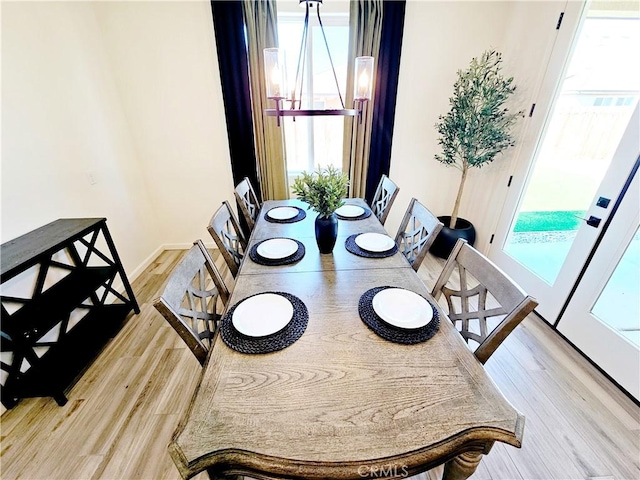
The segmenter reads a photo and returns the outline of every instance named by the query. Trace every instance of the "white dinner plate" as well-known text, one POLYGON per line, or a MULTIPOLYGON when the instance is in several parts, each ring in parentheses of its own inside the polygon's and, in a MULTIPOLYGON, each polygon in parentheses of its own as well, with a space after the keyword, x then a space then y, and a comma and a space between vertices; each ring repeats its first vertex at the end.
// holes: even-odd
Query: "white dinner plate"
POLYGON ((289 300, 283 296, 271 293, 266 293, 253 296, 240 303, 236 308, 232 316, 232 322, 237 331, 245 335, 253 337, 260 337, 272 334, 281 330, 290 322, 293 317, 293 306, 289 300))
POLYGON ((395 244, 394 240, 387 235, 376 233, 363 233, 355 237, 355 243, 364 250, 372 252, 384 252, 393 248, 395 244))
POLYGON ((298 210, 293 207, 275 207, 267 212, 267 214, 270 218, 278 220, 287 220, 296 217, 298 214, 298 210))
POLYGON ((379 292, 373 297, 372 302, 373 309, 380 318, 391 325, 401 328, 410 329, 420 328, 428 324, 433 317, 433 312, 432 307, 426 299, 411 291, 398 288, 388 288, 379 292))
POLYGON ((257 246, 257 252, 261 257, 269 259, 282 259, 293 255, 298 249, 298 245, 294 240, 286 238, 275 238, 264 241, 257 246))
POLYGON ((351 218, 358 217, 364 214, 365 212, 364 208, 356 205, 344 205, 338 209, 334 212, 343 217, 351 218))

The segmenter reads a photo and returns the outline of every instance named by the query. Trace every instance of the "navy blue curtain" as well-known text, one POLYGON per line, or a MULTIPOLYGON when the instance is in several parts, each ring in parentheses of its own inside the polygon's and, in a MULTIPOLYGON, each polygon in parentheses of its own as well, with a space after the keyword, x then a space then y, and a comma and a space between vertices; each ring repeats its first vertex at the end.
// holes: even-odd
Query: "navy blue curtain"
POLYGON ((406 1, 402 0, 384 0, 383 5, 383 19, 381 37, 380 51, 377 63, 375 100, 372 121, 372 128, 370 152, 366 186, 366 198, 370 203, 382 174, 389 174, 390 166, 391 149, 400 62, 406 1))
POLYGON ((245 41, 244 24, 242 3, 237 1, 217 1, 211 1, 213 21, 224 103, 233 179, 236 186, 245 177, 249 178, 260 200, 261 195, 257 173, 251 105, 247 52, 245 41))

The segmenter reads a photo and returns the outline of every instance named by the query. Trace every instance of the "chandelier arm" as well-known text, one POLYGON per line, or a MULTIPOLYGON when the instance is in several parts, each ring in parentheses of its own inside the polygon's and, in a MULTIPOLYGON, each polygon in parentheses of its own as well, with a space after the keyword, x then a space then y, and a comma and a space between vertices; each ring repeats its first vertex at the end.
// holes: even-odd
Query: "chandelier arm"
POLYGON ((299 92, 298 105, 298 109, 302 109, 302 100, 305 78, 306 62, 308 54, 308 25, 305 31, 304 44, 304 53, 302 59, 301 72, 300 79, 299 92))
POLYGON ((289 110, 278 109, 279 105, 276 101, 276 109, 265 109, 264 111, 267 116, 286 117, 302 117, 325 116, 360 116, 360 110, 354 109, 341 109, 319 110, 311 109, 289 110))
POLYGON ((334 66, 331 55, 328 43, 320 16, 320 9, 318 4, 317 9, 317 16, 320 27, 326 48, 330 62, 339 97, 342 107, 342 109, 345 109, 343 98, 341 94, 339 84, 334 66))
MULTIPOLYGON (((324 116, 358 116, 361 124, 363 116, 363 109, 367 102, 369 93, 354 94, 353 108, 346 109, 329 47, 318 7, 317 17, 329 59, 342 109, 326 109, 302 108, 302 99, 307 56, 309 56, 309 45, 308 41, 309 31, 309 14, 310 4, 317 2, 319 4, 323 0, 300 0, 300 3, 305 2, 306 11, 295 79, 295 84, 291 93, 291 104, 290 109, 284 109, 282 104, 286 99, 286 94, 283 96, 276 80, 272 80, 276 84, 275 88, 270 82, 271 77, 267 76, 267 94, 276 104, 274 109, 264 109, 264 115, 277 117, 277 125, 281 126, 280 117, 293 117, 294 122, 297 116, 305 117, 324 116)), ((357 57, 356 62, 356 75, 359 69, 363 71, 364 78, 371 74, 371 65, 367 66, 367 62, 371 63, 374 57, 357 57)), ((269 63, 274 65, 273 74, 278 73, 278 60, 274 64, 273 54, 278 54, 278 49, 265 49, 265 64, 269 53, 269 63)))
POLYGON ((303 81, 304 77, 304 61, 306 56, 309 17, 309 6, 306 2, 306 10, 300 47, 297 65, 295 81, 292 96, 291 109, 295 109, 296 104, 296 100, 301 103, 303 81), (300 94, 297 98, 298 81, 300 78, 300 94))

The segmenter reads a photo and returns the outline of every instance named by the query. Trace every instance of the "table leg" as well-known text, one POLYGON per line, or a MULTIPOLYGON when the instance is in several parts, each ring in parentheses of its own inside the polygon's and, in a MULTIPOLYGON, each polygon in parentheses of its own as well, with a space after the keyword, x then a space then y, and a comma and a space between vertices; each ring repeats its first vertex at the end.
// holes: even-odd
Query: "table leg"
POLYGON ((472 451, 463 453, 457 456, 445 463, 444 471, 442 479, 445 480, 465 480, 471 476, 475 471, 481 460, 482 456, 482 452, 472 451))

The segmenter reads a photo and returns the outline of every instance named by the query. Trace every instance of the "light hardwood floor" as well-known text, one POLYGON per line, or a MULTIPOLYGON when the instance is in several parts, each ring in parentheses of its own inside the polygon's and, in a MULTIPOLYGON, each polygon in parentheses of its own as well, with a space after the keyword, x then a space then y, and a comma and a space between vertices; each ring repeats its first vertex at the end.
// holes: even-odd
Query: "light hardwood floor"
MULTIPOLYGON (((2 479, 179 479, 178 474, 168 455, 166 447, 196 385, 200 368, 196 359, 153 307, 151 301, 159 294, 169 273, 181 257, 183 251, 166 251, 132 284, 142 313, 132 317, 68 394, 69 402, 61 408, 50 398, 26 399, 1 417, 1 442, 0 475, 2 479)), ((527 418, 522 450, 496 443, 490 454, 484 458, 472 479, 640 479, 640 409, 619 391, 537 317, 532 316, 523 322, 488 361, 486 367, 503 393, 527 418)), ((428 255, 419 273, 426 285, 432 288, 443 262, 428 255)), ((441 478, 442 469, 436 469, 413 478, 421 480, 441 478)))

